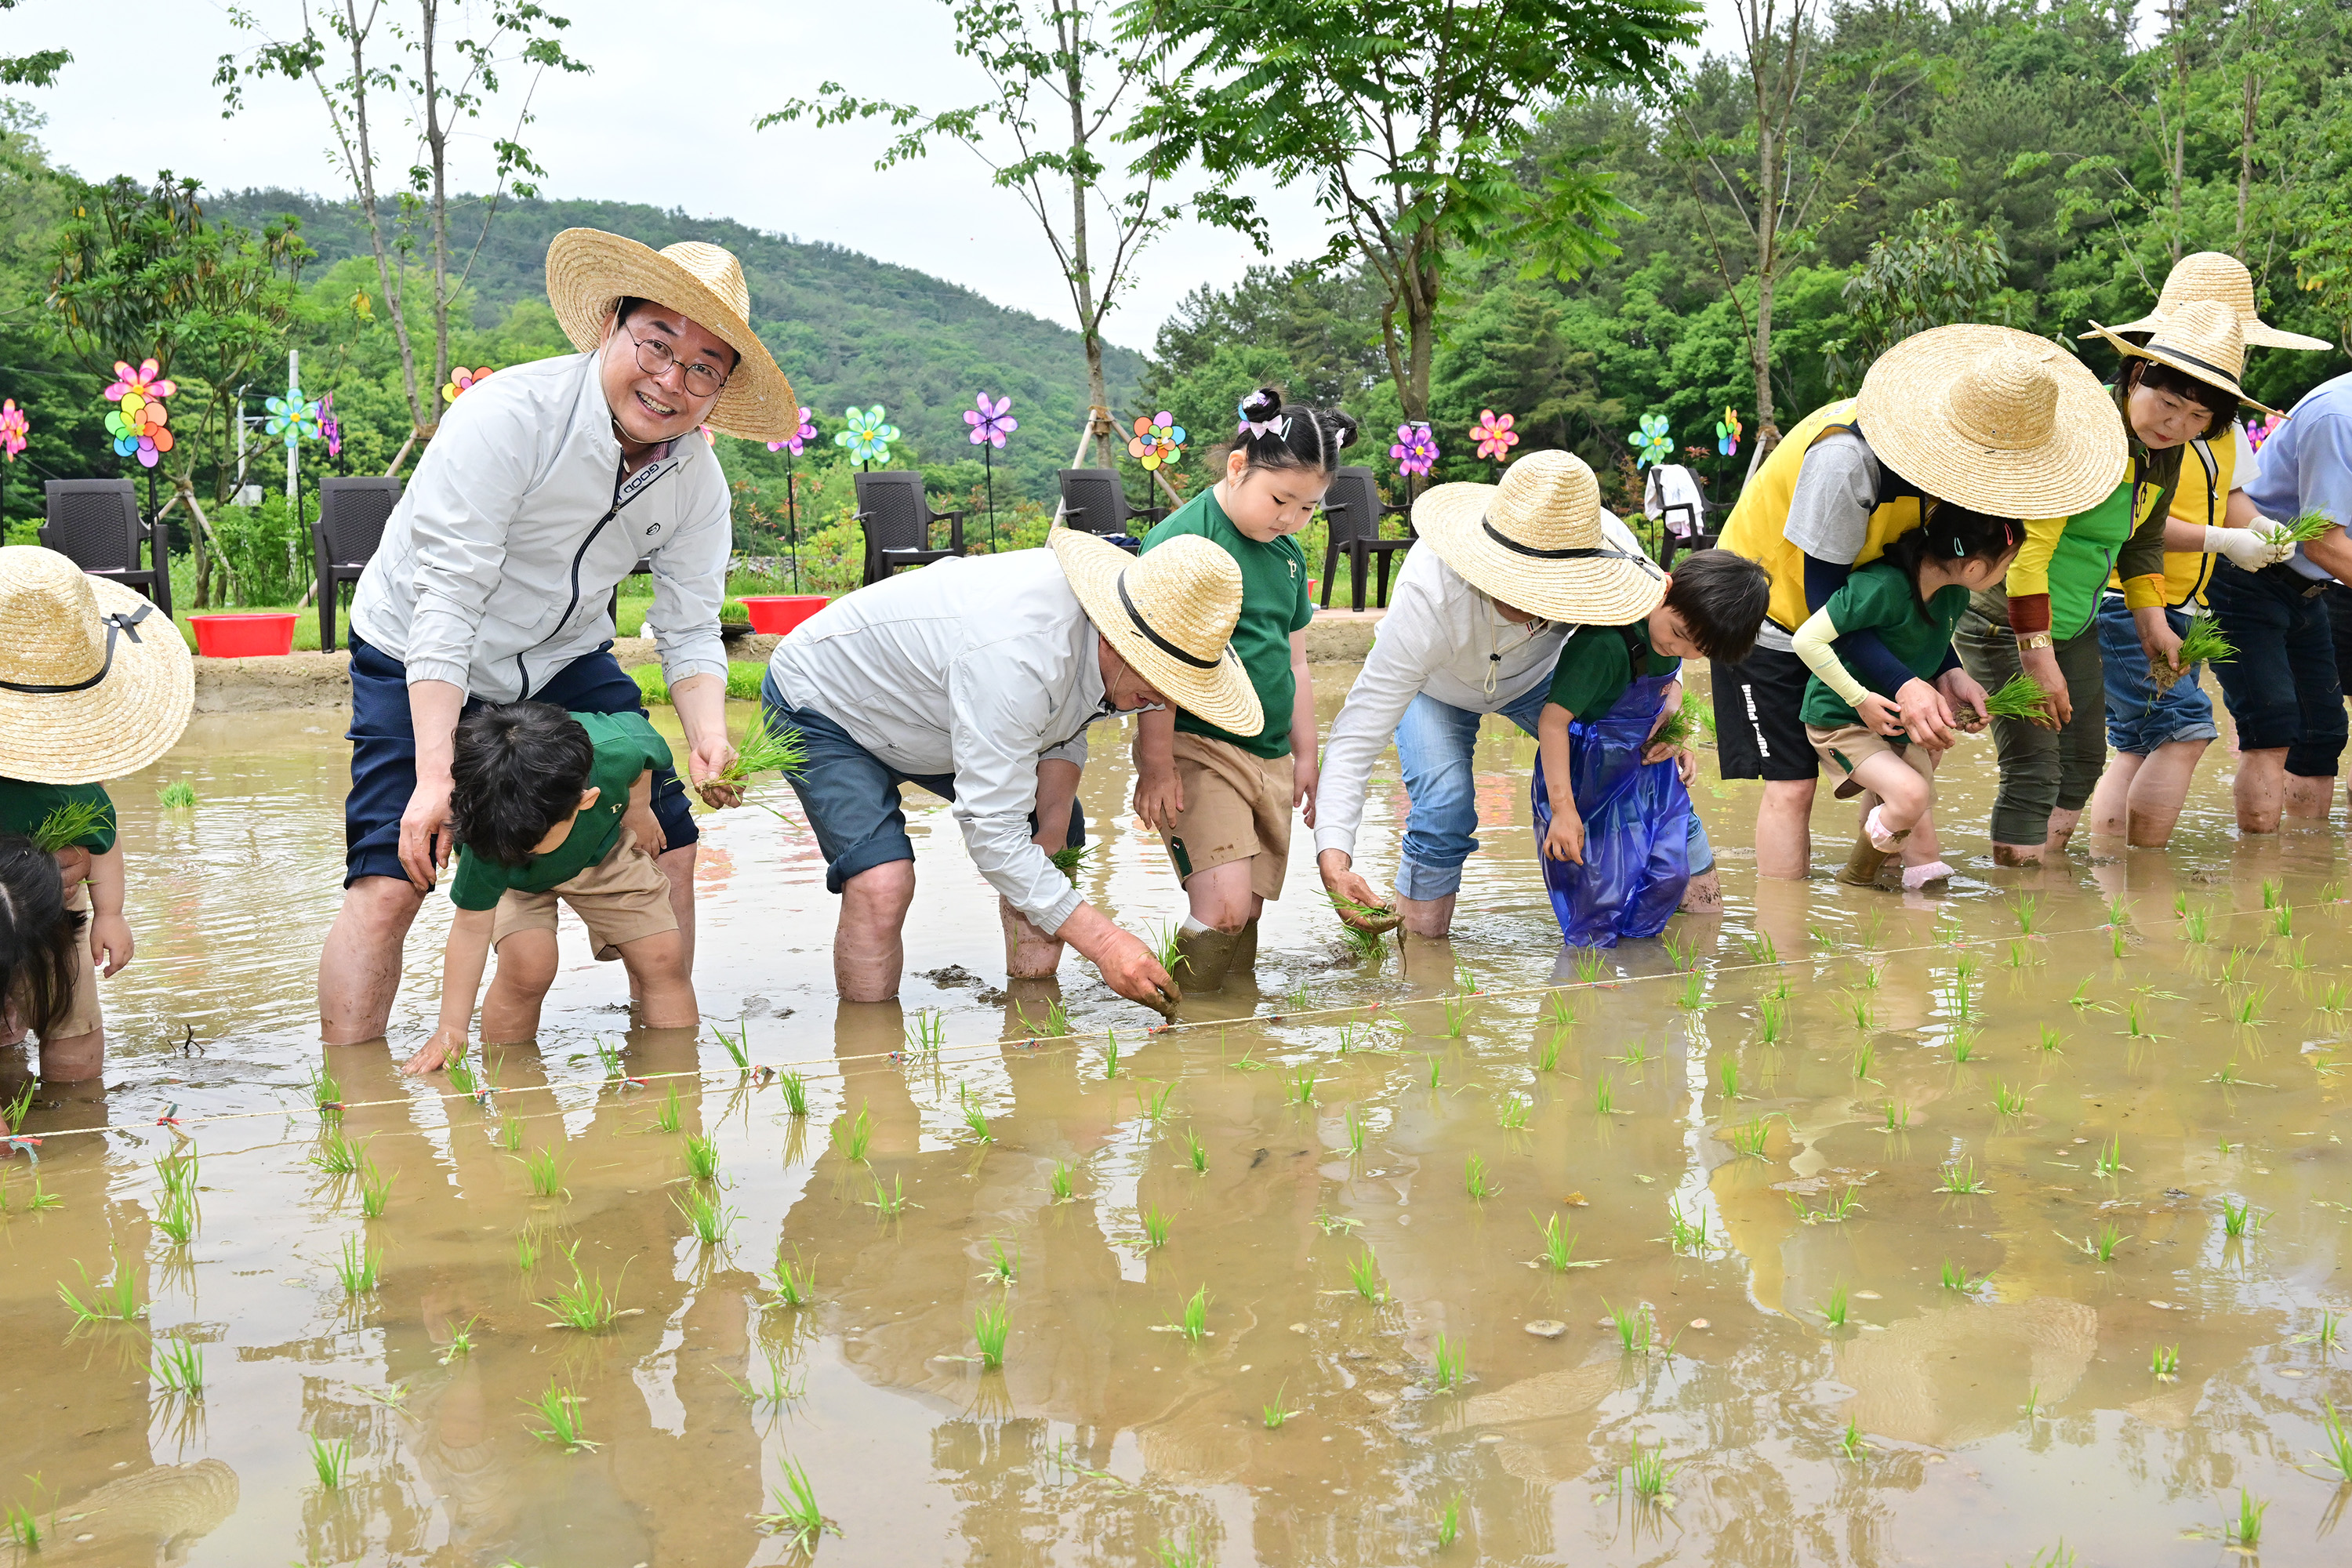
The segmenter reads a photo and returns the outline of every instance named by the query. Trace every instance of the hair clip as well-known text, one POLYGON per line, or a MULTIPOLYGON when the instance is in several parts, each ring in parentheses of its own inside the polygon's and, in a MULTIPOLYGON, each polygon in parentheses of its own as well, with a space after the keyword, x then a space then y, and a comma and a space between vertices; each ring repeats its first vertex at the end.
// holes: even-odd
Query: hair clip
POLYGON ((1246 433, 1254 438, 1262 438, 1269 434, 1284 438, 1287 437, 1290 423, 1288 417, 1277 417, 1260 422, 1244 417, 1240 422, 1237 433, 1246 433))

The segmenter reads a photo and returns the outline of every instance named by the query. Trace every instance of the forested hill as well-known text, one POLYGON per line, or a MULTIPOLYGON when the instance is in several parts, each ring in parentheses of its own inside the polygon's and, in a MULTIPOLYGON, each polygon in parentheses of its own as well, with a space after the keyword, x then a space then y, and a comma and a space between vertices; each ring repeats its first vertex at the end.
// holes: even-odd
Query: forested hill
MULTIPOLYGON (((801 396, 836 430, 845 407, 881 403, 927 461, 952 461, 971 451, 961 413, 982 389, 1012 397, 1023 428, 998 460, 1031 495, 1053 494, 1052 469, 1068 462, 1085 405, 1085 360, 1079 336, 1052 321, 1001 307, 954 283, 830 244, 801 241, 733 222, 628 203, 576 200, 503 202, 470 279, 478 326, 489 327, 515 302, 544 300, 544 257, 550 238, 565 227, 590 226, 628 236, 656 248, 688 238, 721 245, 741 259, 750 284, 756 327, 801 396)), ((254 226, 282 212, 300 216, 304 239, 320 254, 312 269, 369 251, 365 228, 350 205, 278 189, 257 189, 208 198, 207 216, 254 226)), ((1141 354, 1113 347, 1105 363, 1115 402, 1123 406, 1145 368, 1141 354)), ((453 231, 472 233, 471 202, 453 210, 453 231)))

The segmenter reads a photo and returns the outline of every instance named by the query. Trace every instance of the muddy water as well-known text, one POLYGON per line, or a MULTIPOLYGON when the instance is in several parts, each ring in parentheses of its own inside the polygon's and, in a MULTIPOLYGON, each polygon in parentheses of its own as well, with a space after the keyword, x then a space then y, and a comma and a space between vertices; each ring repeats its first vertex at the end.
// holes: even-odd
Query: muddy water
MULTIPOLYGON (((41 1211, 25 1156, 6 1160, 0 1498, 37 1508, 53 1563, 767 1564, 804 1554, 760 1521, 786 1460, 806 1468, 832 1563, 1396 1562, 2023 1563, 2063 1540, 2088 1562, 2224 1562, 2240 1489, 2270 1503, 2260 1551, 2273 1563, 2341 1563, 2344 1490, 2316 1474, 2324 1399, 2352 1407, 2346 1357, 2318 1342, 2325 1309, 2352 1309, 2343 1081, 2344 868, 2327 834, 2238 843, 2218 751, 2168 857, 2096 847, 2034 887, 1969 865, 1935 898, 1753 885, 1750 787, 1701 791, 1731 894, 1728 913, 1610 956, 1589 979, 1561 955, 1529 855, 1527 741, 1491 730, 1479 753, 1486 849, 1472 862, 1457 940, 1349 959, 1314 904, 1305 834, 1265 935, 1263 993, 1195 1006, 1207 1026, 1155 1036, 1073 961, 1059 994, 1081 1037, 1008 1045, 1055 995, 1003 996, 994 912, 936 802, 909 801, 923 872, 905 1006, 836 1008, 828 993, 830 902, 807 839, 751 809, 706 822, 698 981, 707 1015, 748 1030, 751 1058, 806 1075, 811 1114, 740 1077, 711 1036, 623 1032, 616 975, 571 927, 541 1050, 506 1052, 488 1106, 397 1079, 385 1046, 321 1050, 311 1029, 310 964, 336 898, 342 753, 332 721, 297 715, 202 721, 165 764, 121 786, 139 960, 105 989, 114 1045, 105 1092, 37 1100, 41 1211), (393 1180, 382 1217, 366 1218, 358 1180, 326 1173, 309 1078, 331 1071, 349 1109, 325 1121, 393 1180), (159 1232, 159 1155, 198 1150, 200 1231, 183 1247, 159 1232), (78 1328, 57 1291, 130 1275, 144 1318, 78 1328), (546 1300, 576 1275, 625 1310, 601 1334, 552 1327, 546 1300), (540 1441, 524 1404, 571 1388, 592 1450, 540 1441), (152 1371, 150 1334, 202 1351, 204 1396, 173 1394, 152 1371), (974 1310, 1002 1302, 1011 1323, 1001 1371, 977 1362, 974 1310), (702 1191, 728 1210, 726 1245, 694 1240, 678 1200, 702 1191), (350 1295, 335 1273, 347 1244, 382 1256, 375 1287, 350 1295), (814 1279, 808 1306, 778 1303, 778 1247, 814 1279), (1627 1484, 1637 1447, 1673 1468, 1657 1501, 1627 1484), (350 1444, 341 1486, 320 1483, 312 1440, 350 1444), (718 1182, 687 1180, 687 1135, 716 1145, 718 1182), (183 776, 202 804, 163 813, 154 786, 183 776), (561 1191, 537 1196, 523 1156, 549 1152, 561 1191), (935 1009, 943 1046, 908 1049, 919 1009, 935 1009), (2226 1235, 2224 1200, 2268 1216, 2252 1235, 2226 1235), (1550 1220, 1573 1247, 1564 1271, 1539 1261, 1550 1220), (1200 1339, 1171 1330, 1204 1289, 1200 1339)), ((1159 850, 1121 820, 1122 736, 1102 733, 1084 792, 1102 839, 1086 889, 1132 924, 1172 917, 1178 898, 1159 850)), ((1980 852, 1990 763, 1981 749, 1948 768, 1946 810, 1959 848, 1980 852)), ((425 1032, 440 906, 413 939, 394 1045, 425 1032)), ((1391 773, 1375 789, 1365 859, 1386 868, 1402 802, 1391 773)), ((1851 826, 1823 806, 1822 860, 1851 826)))

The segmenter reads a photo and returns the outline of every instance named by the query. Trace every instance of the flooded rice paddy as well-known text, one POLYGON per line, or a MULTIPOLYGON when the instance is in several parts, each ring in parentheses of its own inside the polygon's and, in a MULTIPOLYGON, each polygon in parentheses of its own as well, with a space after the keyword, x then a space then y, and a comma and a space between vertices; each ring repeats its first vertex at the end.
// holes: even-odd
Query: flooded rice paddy
MULTIPOLYGON (((311 966, 338 892, 344 751, 331 713, 202 719, 165 764, 121 786, 138 962, 104 989, 112 1049, 104 1091, 37 1090, 6 1171, 0 1233, 0 1500, 33 1516, 42 1563, 538 1564, 950 1563, 2049 1563, 2061 1541, 2085 1563, 2343 1563, 2346 1485, 2321 1462, 2329 1405, 2352 1410, 2346 1095, 2347 867, 2332 833, 2238 840, 2218 746, 2168 856, 2095 845, 2036 880, 1987 868, 1988 743, 1945 767, 1952 889, 1928 897, 1753 883, 1751 786, 1702 786, 1730 907, 1592 962, 1560 954, 1526 828, 1530 742, 1490 726, 1479 754, 1485 832, 1455 939, 1349 957, 1315 890, 1306 834, 1264 934, 1262 991, 1195 1003, 1170 1033, 1067 961, 1061 988, 1004 995, 997 920, 940 803, 909 796, 922 872, 903 1005, 836 1007, 829 992, 830 900, 810 841, 755 809, 706 819, 698 981, 706 1016, 743 1039, 748 1075, 712 1031, 623 1034, 619 978, 571 924, 541 1047, 496 1055, 478 1098, 398 1078, 392 1065, 430 1025, 445 900, 413 936, 392 1048, 316 1044, 311 966), (133 1317, 79 1322, 59 1285, 90 1306, 114 1284, 133 1317), (604 1294, 597 1331, 555 1326, 564 1298, 604 1294), (804 1476, 818 1533, 788 1522, 791 1475, 804 1476), (154 805, 170 778, 194 784, 193 812, 154 805)), ((1081 874, 1087 892, 1134 928, 1181 912, 1160 850, 1125 820, 1124 732, 1102 730, 1083 793, 1102 844, 1081 874)), ((1364 858, 1385 872, 1403 803, 1391 773, 1376 787, 1364 858)), ((1823 803, 1816 865, 1842 858, 1851 821, 1823 803)))

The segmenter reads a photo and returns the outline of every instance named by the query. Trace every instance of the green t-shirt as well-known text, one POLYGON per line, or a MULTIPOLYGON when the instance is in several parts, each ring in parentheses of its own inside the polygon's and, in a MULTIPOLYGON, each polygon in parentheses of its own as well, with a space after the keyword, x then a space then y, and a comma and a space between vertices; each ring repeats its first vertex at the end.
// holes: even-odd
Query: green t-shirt
POLYGON ((596 802, 576 817, 564 841, 553 851, 535 857, 520 868, 502 866, 476 856, 469 847, 460 847, 448 896, 458 908, 472 910, 492 910, 505 891, 548 892, 602 860, 617 840, 632 787, 649 766, 669 767, 673 761, 669 746, 641 713, 605 714, 575 711, 569 715, 587 731, 595 752, 587 783, 600 790, 596 802))
POLYGON ((1574 720, 1591 721, 1605 718, 1636 676, 1633 647, 1639 647, 1642 676, 1675 675, 1681 667, 1681 658, 1658 656, 1652 646, 1647 620, 1624 626, 1590 626, 1575 629, 1563 646, 1549 691, 1549 701, 1566 710, 1574 720))
POLYGON ((1144 552, 1182 533, 1202 536, 1226 551, 1239 564, 1243 584, 1242 604, 1230 644, 1256 692, 1264 711, 1265 728, 1254 736, 1233 734, 1177 708, 1174 717, 1176 730, 1225 741, 1262 757, 1276 758, 1289 754, 1296 686, 1291 665, 1290 635, 1307 626, 1316 609, 1308 589, 1305 553, 1294 537, 1286 535, 1265 543, 1246 537, 1230 521, 1210 490, 1198 495, 1149 531, 1141 543, 1144 552))
POLYGON ((100 855, 115 847, 118 826, 110 798, 101 784, 63 785, 0 778, 0 830, 33 837, 52 812, 67 806, 87 804, 102 809, 104 815, 95 827, 73 840, 73 844, 100 855))
MULTIPOLYGON (((1864 629, 1874 631, 1890 653, 1916 676, 1932 680, 1945 661, 1956 626, 1970 604, 1969 591, 1957 584, 1947 585, 1923 603, 1907 574, 1890 563, 1874 563, 1856 570, 1822 606, 1840 636, 1864 629)), ((1815 675, 1809 680, 1801 713, 1804 723, 1825 729, 1847 727, 1861 721, 1855 710, 1815 675)))

